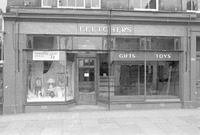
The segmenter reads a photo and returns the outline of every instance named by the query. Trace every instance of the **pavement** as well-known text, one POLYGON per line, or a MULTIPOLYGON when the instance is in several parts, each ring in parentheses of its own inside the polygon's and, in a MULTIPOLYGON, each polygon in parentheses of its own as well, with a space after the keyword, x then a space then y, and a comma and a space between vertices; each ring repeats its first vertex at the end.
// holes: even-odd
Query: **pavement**
MULTIPOLYGON (((200 109, 179 109, 145 110, 122 110, 112 111, 107 110, 99 109, 101 110, 96 109, 83 111, 83 110, 75 108, 66 112, 52 112, 34 113, 30 113, 7 115, 0 115, 0 135, 200 135, 200 109)), ((83 108, 85 106, 80 106, 83 108)))

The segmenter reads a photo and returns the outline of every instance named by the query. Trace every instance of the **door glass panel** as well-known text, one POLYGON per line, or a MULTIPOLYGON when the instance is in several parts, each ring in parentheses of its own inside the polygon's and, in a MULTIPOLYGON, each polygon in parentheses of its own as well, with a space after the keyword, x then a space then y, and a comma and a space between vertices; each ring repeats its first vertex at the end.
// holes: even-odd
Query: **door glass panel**
POLYGON ((95 75, 94 60, 90 59, 82 59, 78 61, 79 65, 79 92, 83 92, 86 93, 90 92, 94 92, 95 88, 94 87, 95 75))

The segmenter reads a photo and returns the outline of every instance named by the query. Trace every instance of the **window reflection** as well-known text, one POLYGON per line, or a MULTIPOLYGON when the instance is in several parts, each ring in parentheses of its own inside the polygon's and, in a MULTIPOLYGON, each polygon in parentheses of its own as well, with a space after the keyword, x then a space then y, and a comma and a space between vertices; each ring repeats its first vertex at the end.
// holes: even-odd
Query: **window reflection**
POLYGON ((136 62, 132 62, 126 63, 127 62, 122 63, 118 63, 114 64, 113 70, 113 74, 115 78, 115 95, 145 95, 145 86, 144 88, 145 82, 145 77, 146 79, 146 94, 149 95, 165 95, 169 96, 170 95, 175 96, 179 96, 179 62, 177 61, 147 61, 146 67, 145 69, 144 62, 138 62, 134 61, 136 62), (145 71, 146 73, 146 78, 145 75, 145 71))
MULTIPOLYGON (((59 102, 63 101, 72 100, 74 97, 74 63, 75 62, 66 60, 66 57, 61 57, 64 59, 57 61, 45 61, 41 60, 41 61, 28 60, 27 63, 27 102, 59 102)), ((29 56, 32 53, 28 53, 29 56)))
POLYGON ((152 62, 148 61, 150 62, 147 62, 147 69, 146 74, 147 72, 146 80, 147 84, 147 95, 171 95, 178 96, 179 92, 179 62, 177 61, 168 61, 152 62))
POLYGON ((115 94, 116 95, 144 95, 144 62, 131 62, 133 63, 125 64, 127 63, 122 64, 118 64, 115 66, 114 73, 116 79, 115 94))

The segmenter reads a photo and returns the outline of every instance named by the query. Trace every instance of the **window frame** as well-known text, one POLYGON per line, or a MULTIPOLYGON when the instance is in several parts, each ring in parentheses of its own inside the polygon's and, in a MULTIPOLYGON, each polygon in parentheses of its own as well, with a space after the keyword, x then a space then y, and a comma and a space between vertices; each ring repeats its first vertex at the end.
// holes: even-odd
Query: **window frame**
MULTIPOLYGON (((75 0, 75 6, 74 7, 70 6, 71 7, 67 6, 60 6, 60 0, 57 0, 57 7, 60 8, 70 8, 81 9, 85 9, 86 2, 85 1, 86 0, 82 0, 85 2, 84 3, 83 7, 77 7, 77 0, 75 0)), ((68 0, 67 1, 68 3, 68 0)))

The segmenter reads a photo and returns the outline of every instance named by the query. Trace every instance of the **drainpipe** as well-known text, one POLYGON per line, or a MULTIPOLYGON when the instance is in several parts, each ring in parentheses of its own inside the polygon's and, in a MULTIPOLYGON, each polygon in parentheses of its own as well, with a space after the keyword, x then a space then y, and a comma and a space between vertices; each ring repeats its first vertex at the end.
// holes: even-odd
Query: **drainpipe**
POLYGON ((111 16, 112 12, 111 9, 109 12, 107 26, 108 24, 108 33, 107 37, 108 41, 108 108, 110 111, 110 102, 111 104, 110 97, 110 83, 111 69, 111 53, 110 55, 111 51, 111 43, 110 45, 111 41, 111 24, 112 14, 111 16))
POLYGON ((14 112, 16 115, 17 111, 17 90, 16 92, 17 80, 16 82, 17 78, 16 80, 17 75, 16 75, 18 71, 19 73, 19 14, 17 9, 16 16, 17 16, 13 25, 13 34, 14 32, 13 37, 13 46, 15 53, 15 70, 14 68, 15 72, 15 76, 14 74, 15 79, 15 83, 13 84, 15 84, 14 95, 14 112), (17 34, 17 36, 15 35, 17 34), (16 32, 17 30, 17 33, 16 32))
MULTIPOLYGON (((192 96, 191 93, 191 26, 190 28, 191 24, 191 15, 189 15, 189 20, 187 24, 187 48, 185 49, 187 49, 185 53, 186 57, 185 59, 186 61, 185 73, 186 72, 190 73, 189 74, 189 81, 190 79, 189 84, 189 90, 190 88, 189 96, 189 100, 190 102, 192 98, 190 97, 192 96)), ((184 93, 183 91, 183 98, 185 94, 184 93)))

